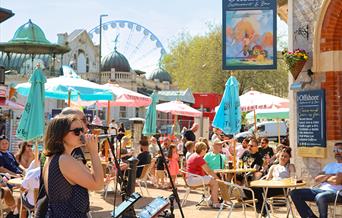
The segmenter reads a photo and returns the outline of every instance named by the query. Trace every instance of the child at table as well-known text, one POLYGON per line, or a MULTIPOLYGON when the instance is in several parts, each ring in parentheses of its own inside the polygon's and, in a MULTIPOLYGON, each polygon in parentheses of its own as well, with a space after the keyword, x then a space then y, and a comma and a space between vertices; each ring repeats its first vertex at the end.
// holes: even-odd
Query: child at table
POLYGON ((178 176, 179 170, 179 165, 178 163, 179 159, 179 155, 176 146, 172 144, 169 149, 168 151, 169 167, 170 175, 172 179, 172 181, 175 185, 177 174, 178 176))

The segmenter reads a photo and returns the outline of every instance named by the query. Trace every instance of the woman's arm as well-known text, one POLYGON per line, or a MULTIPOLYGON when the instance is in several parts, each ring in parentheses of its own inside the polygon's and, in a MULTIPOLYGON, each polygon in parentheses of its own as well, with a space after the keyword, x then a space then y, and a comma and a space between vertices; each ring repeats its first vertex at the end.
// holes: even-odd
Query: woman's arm
POLYGON ((102 166, 97 152, 97 141, 98 143, 97 137, 91 134, 86 134, 85 137, 86 141, 86 145, 90 154, 92 165, 92 173, 85 165, 68 155, 61 155, 59 162, 60 168, 63 175, 67 179, 72 183, 77 184, 81 186, 90 190, 97 190, 103 188, 104 180, 104 176, 102 166))
POLYGON ((203 170, 209 175, 216 179, 219 179, 217 175, 211 170, 207 164, 203 164, 202 167, 203 170))
POLYGON ((296 172, 295 165, 293 164, 289 164, 289 174, 292 175, 290 174, 295 174, 296 172))
POLYGON ((271 180, 273 178, 273 174, 274 166, 273 164, 270 168, 268 173, 266 177, 266 180, 271 180))

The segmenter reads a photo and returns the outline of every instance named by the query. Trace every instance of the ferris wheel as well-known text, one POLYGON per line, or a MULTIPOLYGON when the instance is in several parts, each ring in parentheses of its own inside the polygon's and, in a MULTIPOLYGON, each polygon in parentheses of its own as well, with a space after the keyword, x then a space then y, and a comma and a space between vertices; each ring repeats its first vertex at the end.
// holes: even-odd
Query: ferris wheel
MULTIPOLYGON (((147 72, 151 72, 159 68, 160 61, 162 57, 166 52, 164 47, 156 35, 146 28, 134 22, 123 20, 112 20, 114 21, 109 21, 102 24, 102 37, 101 56, 104 57, 116 49, 117 51, 125 56, 129 62, 132 69, 147 72)), ((89 35, 95 45, 99 45, 99 40, 100 26, 97 26, 88 32, 89 35)))

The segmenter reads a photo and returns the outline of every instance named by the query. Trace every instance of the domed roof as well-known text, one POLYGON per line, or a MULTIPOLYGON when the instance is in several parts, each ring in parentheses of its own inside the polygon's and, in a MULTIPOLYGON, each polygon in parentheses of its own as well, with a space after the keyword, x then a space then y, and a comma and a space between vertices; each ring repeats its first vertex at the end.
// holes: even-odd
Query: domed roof
POLYGON ((114 51, 102 58, 101 63, 102 63, 101 70, 104 71, 109 71, 113 68, 115 68, 115 71, 124 72, 130 72, 131 68, 129 63, 125 56, 117 51, 115 48, 114 51))
POLYGON ((169 73, 166 71, 162 69, 159 69, 151 73, 147 73, 146 75, 146 79, 150 80, 154 80, 157 79, 161 82, 167 81, 166 82, 172 83, 172 79, 169 73))
POLYGON ((44 33, 40 27, 32 22, 30 19, 29 21, 18 28, 15 33, 13 37, 9 42, 19 42, 17 43, 26 42, 43 44, 51 44, 46 38, 44 33))

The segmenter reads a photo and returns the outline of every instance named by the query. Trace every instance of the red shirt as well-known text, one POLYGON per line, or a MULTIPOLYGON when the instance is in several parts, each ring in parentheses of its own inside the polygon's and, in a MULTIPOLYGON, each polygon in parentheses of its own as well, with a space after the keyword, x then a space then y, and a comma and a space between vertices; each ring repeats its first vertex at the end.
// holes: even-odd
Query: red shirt
POLYGON ((195 153, 191 155, 187 161, 187 172, 198 175, 203 176, 205 176, 206 175, 203 169, 202 168, 203 165, 206 164, 205 160, 201 156, 196 153, 195 153))

